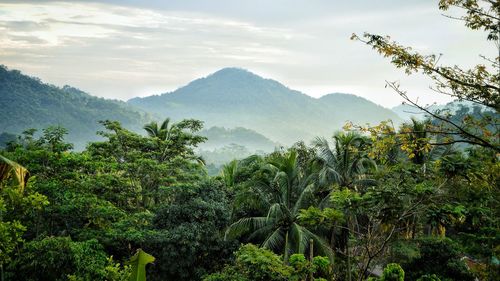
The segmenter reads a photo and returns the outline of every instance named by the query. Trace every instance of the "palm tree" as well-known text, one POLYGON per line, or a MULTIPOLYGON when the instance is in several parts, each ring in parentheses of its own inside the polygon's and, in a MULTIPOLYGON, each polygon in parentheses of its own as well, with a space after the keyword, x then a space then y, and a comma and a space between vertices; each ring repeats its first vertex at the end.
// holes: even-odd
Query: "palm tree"
POLYGON ((313 245, 320 253, 332 258, 331 249, 325 241, 299 222, 298 218, 299 210, 309 207, 313 202, 313 195, 316 184, 314 175, 302 172, 297 161, 297 152, 291 151, 283 155, 273 155, 262 169, 269 175, 268 179, 253 183, 253 192, 265 204, 267 211, 267 216, 241 218, 230 226, 226 232, 226 236, 237 236, 248 233, 247 240, 261 241, 261 246, 275 251, 284 253, 284 259, 287 263, 290 253, 305 253, 309 246, 309 241, 313 240, 313 245))
MULTIPOLYGON (((318 175, 319 182, 322 186, 326 186, 328 194, 323 201, 323 204, 329 204, 330 195, 333 185, 337 185, 342 189, 348 189, 358 191, 362 187, 375 184, 375 181, 366 177, 366 173, 371 169, 376 168, 375 162, 369 158, 365 150, 367 142, 361 135, 352 132, 346 133, 340 132, 333 136, 334 146, 332 149, 327 140, 323 138, 317 138, 314 143, 317 150, 317 157, 316 161, 320 164, 321 168, 318 175)), ((340 252, 347 258, 347 280, 351 281, 351 270, 349 248, 349 234, 351 231, 351 223, 353 214, 346 213, 346 221, 342 227, 338 243, 340 252)), ((335 235, 336 229, 332 226, 330 246, 335 249, 335 235)))
POLYGON ((170 118, 166 118, 158 127, 158 123, 153 121, 147 124, 143 127, 146 131, 149 136, 150 137, 156 140, 159 147, 161 153, 157 159, 161 162, 166 161, 171 141, 175 134, 179 132, 178 124, 174 123, 170 124, 170 118))
POLYGON ((357 191, 360 186, 364 186, 374 184, 374 181, 364 177, 370 169, 376 168, 375 162, 369 158, 365 148, 367 143, 364 137, 358 134, 350 132, 348 133, 339 132, 333 136, 334 144, 333 149, 325 138, 318 138, 313 142, 317 150, 317 157, 316 161, 320 164, 321 168, 319 175, 319 180, 322 185, 330 186, 336 184, 343 188, 349 188, 357 191))
POLYGON ((420 121, 412 118, 410 123, 404 123, 400 129, 400 133, 405 137, 411 151, 410 156, 411 154, 410 160, 411 158, 412 163, 422 165, 427 161, 428 151, 430 150, 429 135, 428 130, 430 125, 430 121, 420 121))
POLYGON ((158 123, 153 121, 147 124, 143 127, 145 129, 149 136, 153 138, 157 138, 163 141, 165 141, 169 140, 171 136, 173 131, 175 131, 176 127, 177 127, 175 123, 171 124, 169 128, 170 122, 170 118, 166 118, 159 127, 158 123))
POLYGON ((234 187, 237 173, 238 172, 239 162, 238 160, 232 160, 232 161, 224 165, 221 170, 220 175, 222 178, 227 187, 234 187))

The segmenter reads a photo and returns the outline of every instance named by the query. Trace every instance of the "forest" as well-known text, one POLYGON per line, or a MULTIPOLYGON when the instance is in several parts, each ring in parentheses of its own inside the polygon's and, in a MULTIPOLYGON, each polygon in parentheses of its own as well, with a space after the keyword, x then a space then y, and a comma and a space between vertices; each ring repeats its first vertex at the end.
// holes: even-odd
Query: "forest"
MULTIPOLYGON (((311 143, 300 141, 291 146, 227 162, 215 176, 209 175, 205 160, 195 150, 208 139, 202 135, 203 121, 194 119, 154 121, 144 124, 144 134, 138 134, 115 120, 100 120, 99 141, 89 142, 83 151, 75 151, 66 138, 68 128, 50 126, 40 130, 27 128, 23 133, 12 138, 0 152, 0 280, 141 281, 149 280, 258 281, 359 281, 500 280, 500 136, 499 132, 500 88, 500 56, 470 69, 440 65, 437 55, 423 55, 384 36, 366 33, 352 36, 354 43, 366 45, 408 74, 422 73, 430 78, 437 93, 478 105, 455 112, 433 111, 411 99, 397 82, 386 82, 409 106, 427 113, 428 118, 395 125, 389 120, 375 125, 348 123, 328 138, 318 137, 311 143)), ((499 45, 500 2, 490 1, 441 0, 439 8, 445 11, 454 6, 464 10, 461 19, 469 29, 487 33, 486 41, 499 45)))

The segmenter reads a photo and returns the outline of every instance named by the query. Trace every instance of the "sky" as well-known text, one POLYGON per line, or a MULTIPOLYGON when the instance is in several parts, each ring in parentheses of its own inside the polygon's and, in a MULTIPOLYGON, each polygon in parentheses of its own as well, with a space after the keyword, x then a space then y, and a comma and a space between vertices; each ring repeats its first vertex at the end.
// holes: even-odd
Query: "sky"
MULTIPOLYGON (((195 79, 206 76, 224 67, 240 67, 267 78, 271 78, 314 97, 336 92, 355 94, 389 108, 401 103, 400 97, 385 85, 385 81, 398 81, 411 97, 423 104, 448 102, 450 97, 438 95, 428 88, 432 82, 420 75, 407 76, 362 42, 349 40, 353 33, 360 35, 366 32, 385 35, 424 54, 443 54, 440 64, 467 67, 483 62, 479 55, 495 57, 498 51, 495 45, 485 40, 486 34, 469 30, 461 22, 444 17, 439 9, 437 0, 341 0, 194 0, 142 1, 123 0, 97 1, 0 1, 0 63, 57 86, 70 85, 96 96, 124 100, 139 96, 145 96, 173 91, 195 79)), ((449 11, 454 15, 460 11, 449 11)))

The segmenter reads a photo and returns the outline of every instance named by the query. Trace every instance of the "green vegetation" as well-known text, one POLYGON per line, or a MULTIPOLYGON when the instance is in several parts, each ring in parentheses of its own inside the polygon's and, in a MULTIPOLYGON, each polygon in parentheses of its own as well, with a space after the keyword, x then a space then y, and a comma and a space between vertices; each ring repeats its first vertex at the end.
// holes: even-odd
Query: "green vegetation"
POLYGON ((95 134, 100 128, 98 121, 107 119, 116 120, 136 131, 140 130, 142 126, 150 117, 123 102, 94 97, 80 90, 69 86, 59 87, 43 83, 37 78, 30 77, 22 74, 16 70, 8 70, 6 66, 0 65, 0 147, 12 139, 12 134, 20 134, 27 128, 34 128, 40 130, 49 126, 58 125, 68 129, 68 140, 74 143, 77 149, 82 150, 87 142, 100 139, 95 134), (10 137, 4 133, 10 133, 10 137))
MULTIPOLYGON (((378 37, 367 35, 369 44, 386 56, 398 55, 392 62, 401 67, 421 68, 429 75, 445 75, 440 86, 447 85, 454 91, 464 91, 462 98, 481 101, 490 114, 479 114, 478 110, 459 109, 455 115, 433 115, 423 120, 413 119, 397 127, 386 121, 372 127, 349 124, 329 138, 318 137, 309 145, 300 141, 290 147, 227 162, 216 176, 210 176, 204 159, 195 152, 207 138, 202 134, 203 121, 192 119, 146 123, 142 125, 146 133, 141 135, 130 130, 118 121, 101 121, 101 140, 88 143, 83 151, 72 151, 73 145, 65 141, 68 130, 59 126, 45 127, 38 136, 33 129, 27 129, 0 151, 0 280, 140 281, 179 280, 230 281, 270 280, 315 281, 469 280, 496 281, 500 275, 500 174, 497 96, 491 95, 490 87, 499 87, 497 74, 481 71, 472 81, 468 71, 454 72, 454 68, 429 69, 425 60, 378 37)), ((485 11, 473 1, 443 1, 440 8, 446 9, 452 4, 467 9, 466 23, 469 27, 497 31, 498 25, 490 25, 487 17, 492 10, 485 11)), ((493 32, 488 38, 498 39, 493 32)))

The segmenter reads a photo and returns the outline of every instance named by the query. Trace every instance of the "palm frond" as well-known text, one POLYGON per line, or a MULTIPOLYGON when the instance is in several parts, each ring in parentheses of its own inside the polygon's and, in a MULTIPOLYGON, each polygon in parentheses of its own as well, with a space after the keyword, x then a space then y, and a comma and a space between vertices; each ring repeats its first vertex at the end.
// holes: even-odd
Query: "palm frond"
POLYGON ((226 231, 225 236, 225 240, 228 237, 235 238, 241 235, 246 232, 255 231, 268 225, 273 224, 275 220, 271 218, 263 217, 251 217, 249 218, 243 218, 234 223, 230 225, 226 231))
POLYGON ((170 118, 166 118, 162 123, 160 127, 160 130, 167 130, 170 122, 170 118))
POLYGON ((313 239, 314 246, 317 252, 322 255, 327 256, 330 260, 332 263, 334 258, 334 253, 330 246, 329 245, 324 239, 313 233, 306 228, 302 227, 305 236, 310 239, 313 239))
POLYGON ((267 248, 272 250, 276 250, 280 248, 280 246, 284 244, 285 242, 285 231, 280 227, 279 227, 273 231, 264 241, 261 245, 262 247, 267 248))
POLYGON ((158 128, 158 124, 154 121, 147 124, 143 127, 144 129, 150 137, 157 137, 159 132, 158 128))
POLYGON ((283 216, 283 213, 281 203, 276 203, 272 204, 268 211, 267 218, 278 218, 283 216))

